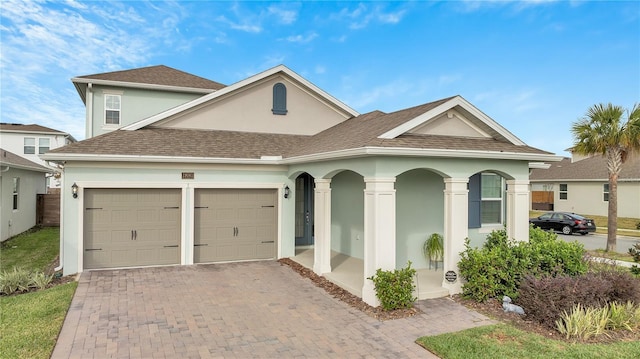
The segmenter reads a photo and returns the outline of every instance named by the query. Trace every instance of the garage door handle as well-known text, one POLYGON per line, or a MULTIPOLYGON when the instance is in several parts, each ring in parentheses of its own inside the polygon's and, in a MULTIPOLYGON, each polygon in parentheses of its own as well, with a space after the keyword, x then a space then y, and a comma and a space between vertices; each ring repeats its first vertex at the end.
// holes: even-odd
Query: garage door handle
POLYGON ((173 207, 164 207, 164 209, 179 209, 179 207, 177 206, 173 207))
POLYGON ((272 205, 263 205, 262 208, 273 208, 276 206, 272 205))
POLYGON ((202 246, 208 246, 208 244, 194 244, 195 247, 202 246))
POLYGON ((86 210, 101 210, 104 208, 86 208, 86 210))
POLYGON ((210 207, 206 206, 195 206, 195 209, 207 209, 210 207))
POLYGON ((85 251, 100 251, 103 249, 101 248, 92 248, 88 249, 85 249, 85 251))
POLYGON ((176 248, 180 246, 178 245, 166 245, 168 246, 164 246, 164 248, 176 248))
POLYGON ((271 240, 273 241, 263 241, 260 243, 273 243, 276 241, 271 240))

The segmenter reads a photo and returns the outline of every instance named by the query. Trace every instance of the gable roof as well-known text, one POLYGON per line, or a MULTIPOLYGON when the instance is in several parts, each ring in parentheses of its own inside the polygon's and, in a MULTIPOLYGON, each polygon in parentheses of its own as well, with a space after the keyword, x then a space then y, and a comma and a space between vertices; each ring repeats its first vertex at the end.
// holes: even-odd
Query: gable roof
POLYGON ((225 87, 223 84, 213 81, 163 65, 147 67, 103 73, 75 77, 71 79, 84 103, 85 101, 86 87, 90 84, 108 85, 112 86, 170 90, 179 92, 210 93, 225 87))
POLYGON ((232 93, 246 87, 260 82, 277 74, 283 75, 296 82, 318 96, 318 98, 337 110, 346 114, 350 117, 358 116, 359 113, 345 104, 302 77, 282 64, 272 68, 226 87, 217 91, 201 97, 158 114, 126 126, 122 127, 122 130, 137 130, 154 124, 165 119, 219 98, 232 93))
MULTIPOLYGON (((561 162, 554 163, 547 169, 532 169, 530 176, 531 182, 556 181, 608 181, 608 177, 606 159, 600 155, 590 157, 574 162, 569 158, 563 158, 561 162)), ((640 155, 637 155, 629 159, 623 166, 619 177, 619 181, 640 181, 640 155)))
POLYGON ((51 172, 51 170, 45 167, 35 163, 11 152, 0 148, 0 166, 7 166, 11 168, 30 170, 40 172, 51 172))
POLYGON ((28 133, 50 134, 59 135, 68 135, 67 133, 36 124, 27 124, 5 123, 0 123, 0 131, 5 132, 28 133))

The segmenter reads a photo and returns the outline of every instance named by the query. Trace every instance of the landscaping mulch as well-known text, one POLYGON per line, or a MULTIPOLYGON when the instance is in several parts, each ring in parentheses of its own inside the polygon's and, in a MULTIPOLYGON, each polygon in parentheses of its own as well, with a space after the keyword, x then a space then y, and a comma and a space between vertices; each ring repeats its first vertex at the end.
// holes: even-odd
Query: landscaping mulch
POLYGON ((332 296, 340 300, 372 317, 381 321, 391 320, 405 318, 413 316, 421 312, 418 308, 414 308, 399 309, 387 311, 380 307, 373 307, 362 301, 362 299, 354 295, 323 277, 316 274, 311 270, 288 258, 282 258, 277 261, 282 265, 287 265, 301 276, 310 280, 317 286, 323 289, 332 296))

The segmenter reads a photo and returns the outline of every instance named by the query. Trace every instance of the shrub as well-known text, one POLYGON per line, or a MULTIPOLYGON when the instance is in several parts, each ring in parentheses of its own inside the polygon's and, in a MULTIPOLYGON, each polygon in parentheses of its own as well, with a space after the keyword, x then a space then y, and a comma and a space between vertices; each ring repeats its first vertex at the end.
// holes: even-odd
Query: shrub
POLYGON ((33 273, 31 277, 30 286, 40 290, 46 288, 51 282, 53 278, 53 274, 49 275, 46 274, 42 272, 35 272, 37 273, 33 273))
POLYGON ((624 304, 620 304, 616 302, 609 304, 609 321, 607 325, 607 329, 617 330, 622 329, 630 331, 634 331, 639 328, 640 324, 640 306, 636 306, 631 302, 629 301, 624 304))
POLYGON ((640 282, 636 280, 627 272, 610 270, 599 272, 591 272, 575 277, 565 275, 554 277, 549 275, 538 277, 531 275, 525 277, 519 288, 519 303, 525 310, 527 317, 546 325, 550 325, 560 318, 563 312, 570 312, 575 305, 580 304, 585 307, 600 308, 614 302, 624 303, 629 302, 640 303, 640 282))
POLYGON ((518 287, 525 275, 576 275, 586 272, 588 264, 583 260, 584 250, 582 245, 576 242, 568 243, 557 239, 555 234, 536 228, 530 228, 530 241, 515 241, 508 238, 505 230, 495 231, 489 234, 483 247, 479 249, 470 247, 468 239, 465 244, 465 251, 461 253, 461 259, 458 265, 461 276, 465 278, 466 282, 463 286, 463 296, 482 302, 490 298, 506 295, 514 299, 519 297, 518 287))
POLYGON ((567 339, 575 337, 586 340, 593 336, 597 336, 606 333, 606 329, 608 321, 608 308, 597 308, 583 307, 580 303, 572 308, 570 312, 564 311, 559 319, 555 323, 557 329, 561 334, 565 335, 567 339))
POLYGON ((2 271, 0 274, 0 293, 7 295, 28 290, 31 282, 31 273, 23 268, 14 267, 12 271, 2 271))
POLYGON ((407 267, 399 270, 385 271, 377 268, 375 276, 366 278, 373 281, 378 299, 379 299, 384 310, 391 310, 403 308, 411 308, 417 299, 413 294, 415 287, 413 280, 417 270, 411 268, 411 261, 409 261, 407 267))

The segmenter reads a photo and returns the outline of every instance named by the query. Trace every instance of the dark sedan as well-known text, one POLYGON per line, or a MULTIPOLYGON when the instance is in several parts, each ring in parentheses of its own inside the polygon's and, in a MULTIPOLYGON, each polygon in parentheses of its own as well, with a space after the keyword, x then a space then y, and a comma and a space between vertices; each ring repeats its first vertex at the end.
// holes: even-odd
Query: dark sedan
POLYGON ((538 217, 529 219, 529 222, 535 226, 545 230, 550 230, 562 232, 563 234, 567 235, 575 233, 580 233, 581 235, 585 235, 590 232, 595 232, 596 228, 595 222, 593 220, 574 213, 562 212, 548 212, 538 217))

